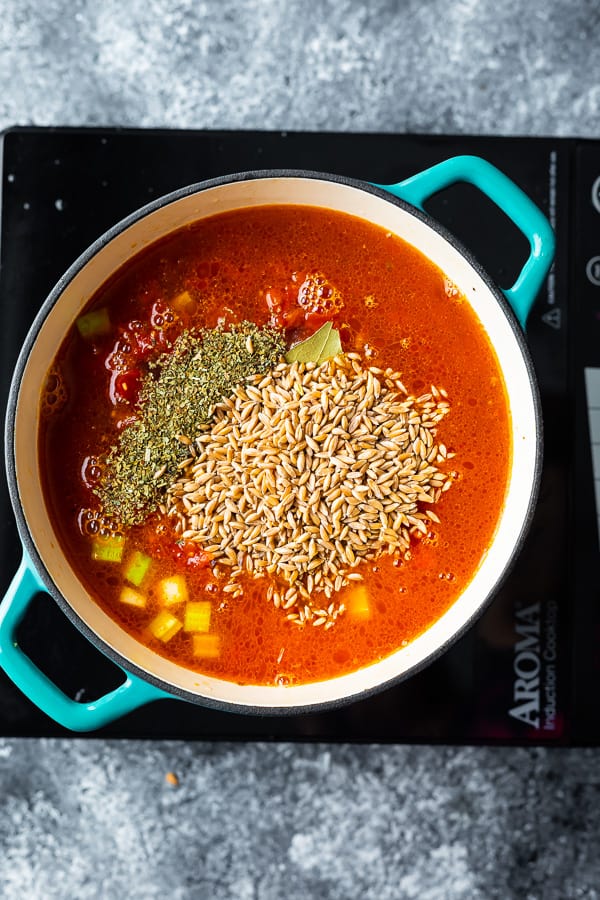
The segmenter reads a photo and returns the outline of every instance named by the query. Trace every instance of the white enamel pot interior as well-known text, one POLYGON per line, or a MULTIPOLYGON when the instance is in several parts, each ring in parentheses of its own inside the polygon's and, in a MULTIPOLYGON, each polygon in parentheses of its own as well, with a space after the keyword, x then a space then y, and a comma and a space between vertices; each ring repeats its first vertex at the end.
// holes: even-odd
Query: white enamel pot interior
POLYGON ((523 335, 502 294, 456 242, 425 215, 377 188, 347 179, 308 173, 266 172, 232 176, 189 187, 145 207, 107 233, 72 266, 48 298, 30 331, 13 381, 14 415, 13 472, 8 466, 13 502, 21 537, 45 585, 72 621, 103 651, 125 669, 182 698, 236 711, 279 713, 311 710, 365 696, 412 674, 446 649, 470 624, 490 600, 510 568, 526 532, 537 497, 541 455, 541 428, 537 390, 523 335), (95 603, 63 555, 45 505, 40 477, 37 440, 40 391, 46 373, 70 326, 99 286, 138 251, 183 225, 229 210, 271 204, 299 204, 336 210, 360 217, 400 236, 434 262, 468 299, 495 348, 506 384, 512 427, 512 461, 506 499, 493 542, 469 585, 444 615, 413 642, 384 659, 356 672, 321 682, 287 687, 242 685, 192 672, 158 655, 131 637, 95 603))

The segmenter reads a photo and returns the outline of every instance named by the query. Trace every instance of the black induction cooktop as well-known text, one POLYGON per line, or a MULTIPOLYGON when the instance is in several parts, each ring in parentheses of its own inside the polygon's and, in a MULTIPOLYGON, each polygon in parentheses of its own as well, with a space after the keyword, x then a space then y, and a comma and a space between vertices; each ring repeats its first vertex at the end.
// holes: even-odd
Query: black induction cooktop
MULTIPOLYGON (((470 152, 487 158, 521 186, 546 213, 556 230, 558 256, 530 316, 527 334, 541 390, 545 432, 545 455, 541 493, 532 529, 522 553, 506 584, 480 620, 446 653, 414 677, 372 698, 321 714, 263 717, 223 713, 175 700, 159 700, 94 733, 110 737, 530 745, 595 745, 600 743, 600 544, 600 141, 565 138, 526 138, 369 134, 12 128, 2 135, 1 154, 0 293, 0 388, 4 412, 12 369, 31 320, 57 279, 76 257, 107 228, 151 199, 188 184, 227 173, 266 168, 298 168, 330 172, 384 184, 395 182, 451 156, 470 152)), ((48 596, 38 596, 20 627, 19 642, 32 659, 73 699, 91 701, 119 683, 123 675, 71 625, 48 596)), ((491 203, 471 187, 459 185, 437 194, 426 207, 473 252, 501 288, 510 286, 528 254, 523 237, 491 203)), ((0 736, 70 734, 43 715, 0 671, 0 736)), ((3 595, 19 563, 21 551, 3 472, 0 488, 0 585, 3 595)))

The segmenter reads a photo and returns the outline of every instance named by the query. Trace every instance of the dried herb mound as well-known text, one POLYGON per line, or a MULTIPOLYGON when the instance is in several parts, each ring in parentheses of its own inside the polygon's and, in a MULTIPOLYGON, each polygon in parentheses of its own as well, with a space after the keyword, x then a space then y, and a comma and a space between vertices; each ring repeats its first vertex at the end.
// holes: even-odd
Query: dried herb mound
POLYGON ((180 336, 169 353, 163 355, 153 364, 142 385, 139 402, 139 418, 124 430, 117 445, 112 447, 105 460, 104 475, 96 490, 105 511, 114 516, 125 526, 140 523, 161 504, 165 489, 176 479, 179 465, 190 456, 190 445, 201 426, 210 420, 214 406, 250 376, 268 371, 280 361, 285 349, 283 334, 279 329, 258 326, 249 321, 225 329, 220 326, 214 329, 190 329, 180 336))

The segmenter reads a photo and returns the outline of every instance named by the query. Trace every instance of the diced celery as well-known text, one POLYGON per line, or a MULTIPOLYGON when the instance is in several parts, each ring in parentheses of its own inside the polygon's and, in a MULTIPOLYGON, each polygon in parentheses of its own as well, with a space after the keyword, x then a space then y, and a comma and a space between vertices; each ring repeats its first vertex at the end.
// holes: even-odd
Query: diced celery
POLYGON ((166 610, 161 610, 155 618, 150 623, 148 627, 152 635, 163 642, 169 641, 182 627, 182 623, 176 617, 166 610))
POLYGON ((146 604, 146 597, 138 591, 128 586, 124 586, 121 591, 119 598, 122 603, 139 608, 145 608, 146 604))
POLYGON ((120 535, 115 535, 105 538, 96 538, 93 543, 92 548, 92 558, 97 561, 112 562, 116 563, 121 561, 123 553, 125 538, 120 535))
POLYGON ((208 659, 211 658, 217 658, 220 654, 220 642, 219 635, 212 633, 193 634, 193 652, 195 656, 208 659))
POLYGON ((174 575, 163 579, 157 582, 154 589, 158 601, 162 606, 169 607, 177 605, 188 600, 188 592, 186 582, 182 575, 174 575))
POLYGON ((85 338, 89 338, 109 333, 111 328, 111 324, 107 308, 103 308, 93 310, 79 317, 76 322, 80 334, 85 338))
POLYGON ((364 585, 358 585, 352 589, 345 599, 345 603, 347 607, 349 615, 356 620, 367 620, 370 616, 370 610, 368 594, 364 585))
POLYGON ((136 550, 129 559, 124 575, 125 579, 136 586, 140 585, 146 575, 152 560, 150 557, 140 551, 136 550))
POLYGON ((209 632, 211 610, 211 605, 210 601, 190 601, 186 603, 184 618, 184 630, 187 632, 209 632))

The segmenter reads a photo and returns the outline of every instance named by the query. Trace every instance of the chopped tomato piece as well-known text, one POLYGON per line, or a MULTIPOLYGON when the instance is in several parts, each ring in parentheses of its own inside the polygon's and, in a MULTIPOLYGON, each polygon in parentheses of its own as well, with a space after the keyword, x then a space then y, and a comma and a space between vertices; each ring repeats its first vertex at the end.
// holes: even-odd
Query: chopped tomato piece
POLYGON ((209 566, 212 560, 211 555, 204 550, 197 544, 191 541, 178 542, 170 545, 165 545, 158 537, 156 546, 152 551, 152 555, 157 558, 164 557, 165 554, 181 565, 197 570, 205 568, 209 566))
POLYGON ((195 553, 188 556, 185 561, 186 566, 195 569, 201 569, 209 566, 212 558, 206 551, 199 550, 195 553))
MULTIPOLYGON (((162 327, 153 327, 150 322, 143 322, 136 320, 129 322, 122 338, 129 346, 132 359, 136 361, 146 359, 154 354, 158 355, 168 349, 171 345, 169 334, 170 329, 163 327, 165 323, 163 318, 162 327)), ((159 315, 154 308, 152 315, 159 315)))
POLYGON ((121 416, 117 414, 114 417, 115 427, 119 432, 128 427, 137 421, 139 421, 135 415, 125 415, 121 416))
POLYGON ((161 308, 155 303, 153 315, 162 323, 160 327, 154 327, 148 322, 144 323, 138 320, 130 321, 125 328, 120 331, 110 353, 106 356, 104 364, 109 371, 125 373, 150 357, 159 355, 169 349, 176 336, 174 332, 174 314, 167 311, 162 318, 156 310, 161 308))
POLYGON ((130 333, 132 348, 132 356, 136 359, 145 359, 158 349, 160 349, 160 345, 165 343, 162 338, 163 332, 147 328, 141 328, 130 333))
POLYGON ((284 311, 282 314, 283 323, 283 327, 286 328, 296 327, 304 321, 305 317, 305 313, 300 307, 296 306, 284 311))
POLYGON ((265 292, 265 300, 270 312, 276 315, 280 314, 282 310, 282 302, 279 294, 271 289, 265 292))
POLYGON ((271 314, 271 322, 274 326, 282 328, 291 328, 296 327, 305 321, 305 312, 298 304, 289 285, 279 290, 269 289, 265 294, 265 300, 268 308, 271 314))
POLYGON ((177 547, 178 552, 176 557, 188 567, 195 569, 200 569, 208 567, 211 561, 211 555, 192 542, 187 542, 177 547))
POLYGON ((317 328, 322 326, 326 322, 332 320, 332 315, 325 311, 307 311, 301 310, 303 319, 313 327, 317 328))
POLYGON ((111 380, 110 393, 112 402, 125 401, 135 404, 139 397, 139 393, 141 386, 141 373, 137 368, 123 372, 119 372, 113 373, 111 380))

